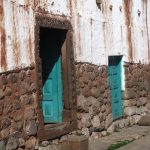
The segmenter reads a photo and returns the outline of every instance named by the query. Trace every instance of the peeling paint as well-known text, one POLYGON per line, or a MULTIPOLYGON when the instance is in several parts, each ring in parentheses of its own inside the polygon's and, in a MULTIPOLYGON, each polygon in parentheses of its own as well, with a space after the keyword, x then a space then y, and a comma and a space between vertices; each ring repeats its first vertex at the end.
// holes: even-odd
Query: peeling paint
POLYGON ((6 59, 6 35, 4 25, 4 20, 5 22, 4 17, 4 13, 3 6, 4 8, 3 4, 3 0, 0 0, 0 26, 1 40, 1 66, 3 70, 6 70, 7 66, 6 59))
POLYGON ((74 45, 75 53, 75 58, 76 62, 87 62, 98 65, 108 65, 108 55, 123 55, 126 62, 133 62, 137 63, 140 62, 145 64, 150 62, 150 17, 149 19, 150 11, 150 0, 107 0, 102 0, 99 8, 97 3, 96 5, 96 0, 80 0, 76 1, 70 0, 24 0, 0 0, 0 45, 1 49, 0 54, 0 72, 14 69, 20 67, 25 67, 29 66, 34 63, 34 47, 35 49, 34 40, 35 42, 34 35, 35 18, 36 14, 43 14, 49 16, 64 17, 71 21, 73 28, 74 45))
MULTIPOLYGON (((74 16, 76 16, 76 22, 83 22, 83 20, 88 20, 92 19, 93 24, 99 24, 99 27, 92 29, 92 34, 90 33, 88 34, 89 38, 91 35, 98 36, 93 38, 96 39, 100 38, 100 41, 96 41, 92 40, 92 45, 97 45, 91 48, 92 53, 87 60, 91 60, 90 56, 91 57, 95 56, 90 63, 101 65, 108 65, 108 55, 123 55, 126 62, 133 62, 137 63, 140 62, 145 64, 149 63, 150 56, 149 55, 149 50, 150 40, 149 42, 150 34, 149 36, 150 28, 150 20, 147 16, 147 24, 144 20, 146 16, 142 13, 147 11, 148 17, 150 14, 150 3, 148 0, 112 0, 104 1, 106 0, 101 0, 101 7, 98 7, 94 0, 88 0, 86 1, 80 0, 76 3, 76 10, 74 16), (141 7, 143 2, 144 1, 146 7, 141 7), (101 34, 101 39, 97 34, 97 32, 101 34), (80 18, 77 17, 77 14, 80 14, 80 18), (95 51, 96 52, 99 57, 96 57, 95 51), (137 14, 140 10, 140 16, 137 14), (80 7, 81 5, 85 7, 80 7)), ((75 34, 75 40, 76 42, 80 35, 80 42, 75 47, 77 55, 76 56, 76 61, 81 62, 81 61, 86 62, 85 56, 88 52, 86 47, 91 47, 91 42, 87 43, 84 42, 84 32, 82 29, 79 35, 75 33, 79 30, 77 26, 74 26, 75 34), (79 50, 78 46, 81 42, 84 46, 79 50), (82 51, 83 52, 78 53, 78 51, 82 51)), ((86 28, 88 33, 91 30, 87 24, 82 24, 81 28, 86 28)))
POLYGON ((131 13, 132 11, 132 1, 130 0, 124 0, 124 5, 125 15, 127 30, 127 35, 129 47, 128 51, 129 57, 129 61, 133 61, 133 54, 132 39, 132 29, 131 31, 132 21, 131 23, 132 19, 131 13))

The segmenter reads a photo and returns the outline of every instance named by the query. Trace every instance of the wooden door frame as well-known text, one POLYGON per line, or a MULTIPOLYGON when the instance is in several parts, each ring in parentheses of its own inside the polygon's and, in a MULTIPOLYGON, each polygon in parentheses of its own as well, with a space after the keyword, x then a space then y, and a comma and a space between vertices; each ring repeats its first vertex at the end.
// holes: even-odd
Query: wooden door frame
POLYGON ((37 112, 38 132, 38 136, 39 140, 46 140, 56 138, 68 133, 76 129, 77 129, 77 125, 76 106, 76 97, 75 76, 75 65, 74 60, 73 39, 73 32, 71 24, 66 18, 58 16, 49 16, 38 14, 36 15, 35 36, 35 54, 36 82, 37 90, 38 88, 37 95, 37 112), (50 124, 46 126, 44 124, 43 116, 41 107, 42 97, 42 74, 41 72, 42 68, 41 64, 41 60, 39 56, 39 42, 40 38, 39 35, 40 31, 40 27, 46 27, 50 28, 57 29, 67 30, 66 39, 63 45, 61 50, 62 56, 62 67, 63 87, 63 111, 62 115, 63 121, 64 122, 53 125, 50 124))

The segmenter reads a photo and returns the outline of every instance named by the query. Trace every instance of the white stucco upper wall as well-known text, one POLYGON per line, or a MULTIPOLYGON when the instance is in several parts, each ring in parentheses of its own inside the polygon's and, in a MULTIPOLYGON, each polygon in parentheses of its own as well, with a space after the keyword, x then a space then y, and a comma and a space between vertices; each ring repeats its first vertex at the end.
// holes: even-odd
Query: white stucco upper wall
POLYGON ((78 0, 74 5, 74 12, 75 22, 74 26, 75 34, 74 39, 75 37, 75 47, 76 61, 81 62, 89 62, 94 64, 103 65, 108 65, 108 55, 124 55, 126 61, 132 61, 137 63, 140 62, 145 63, 149 63, 149 59, 150 57, 148 48, 150 44, 150 32, 147 31, 150 30, 150 1, 148 0, 105 0, 101 0, 101 8, 98 8, 97 3, 96 5, 96 0, 78 0))
POLYGON ((149 63, 150 57, 150 0, 101 0, 101 5, 98 7, 95 0, 49 0, 0 0, 0 5, 2 9, 0 16, 0 51, 0 72, 8 70, 12 70, 16 68, 28 66, 34 63, 34 50, 35 46, 34 43, 35 39, 34 35, 35 17, 37 12, 58 16, 62 16, 71 20, 73 27, 75 58, 75 62, 87 62, 92 63, 98 65, 108 65, 108 55, 124 55, 124 61, 134 62, 149 63))
POLYGON ((2 10, 0 16, 0 49, 1 47, 0 54, 0 72, 11 70, 17 68, 30 66, 35 61, 34 56, 34 50, 35 46, 34 44, 35 38, 34 40, 35 19, 36 13, 40 12, 47 14, 62 16, 66 17, 71 18, 71 6, 70 0, 16 0, 0 0, 0 5, 2 10))

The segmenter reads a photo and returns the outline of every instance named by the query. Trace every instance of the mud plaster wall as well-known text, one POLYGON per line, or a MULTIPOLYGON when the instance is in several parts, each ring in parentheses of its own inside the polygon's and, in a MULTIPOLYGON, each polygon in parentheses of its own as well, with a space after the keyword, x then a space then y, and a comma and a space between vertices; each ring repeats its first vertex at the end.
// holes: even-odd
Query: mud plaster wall
POLYGON ((123 107, 124 113, 123 118, 113 122, 112 116, 110 92, 109 87, 107 70, 107 66, 98 66, 90 64, 84 63, 79 63, 76 65, 77 87, 77 101, 78 123, 78 127, 82 132, 84 134, 91 137, 97 138, 111 133, 117 130, 137 123, 142 116, 150 113, 150 74, 150 65, 135 64, 125 63, 124 67, 125 69, 125 85, 126 87, 124 92, 123 90, 123 107))

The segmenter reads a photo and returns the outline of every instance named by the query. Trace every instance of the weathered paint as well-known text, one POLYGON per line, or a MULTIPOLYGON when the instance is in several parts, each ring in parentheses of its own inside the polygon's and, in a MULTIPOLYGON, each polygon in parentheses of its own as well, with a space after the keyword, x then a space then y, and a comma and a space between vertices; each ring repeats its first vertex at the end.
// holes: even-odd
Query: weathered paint
POLYGON ((36 13, 40 13, 58 16, 62 16, 66 18, 72 22, 74 34, 74 38, 75 58, 77 62, 89 62, 94 64, 103 65, 108 65, 108 56, 113 55, 123 55, 125 61, 129 62, 133 62, 137 63, 140 62, 145 64, 150 62, 150 0, 101 0, 101 5, 98 7, 95 0, 80 0, 76 1, 72 0, 7 0, 0 0, 0 51, 0 72, 17 68, 31 65, 34 61, 34 47, 35 49, 34 40, 34 33, 35 19, 36 13))
POLYGON ((75 26, 74 24, 75 32, 75 41, 76 57, 76 61, 86 62, 90 62, 95 64, 104 65, 108 64, 108 55, 124 55, 125 61, 139 63, 137 62, 145 63, 149 63, 149 47, 150 43, 149 39, 150 35, 149 33, 150 29, 150 18, 148 17, 150 14, 150 0, 112 0, 104 1, 106 0, 101 0, 101 5, 99 9, 94 0, 78 0, 75 5, 75 9, 74 14, 75 18, 75 26), (92 20, 92 26, 90 26, 90 20, 92 20))
POLYGON ((6 43, 6 35, 4 27, 4 11, 3 7, 4 9, 3 5, 3 1, 1 0, 0 3, 0 34, 1 32, 0 36, 0 40, 1 38, 0 43, 1 49, 0 56, 1 60, 0 58, 1 65, 1 68, 6 69, 6 49, 5 51, 6 43))
POLYGON ((18 68, 29 66, 33 63, 34 63, 34 47, 35 49, 34 41, 35 41, 34 37, 35 17, 36 13, 52 14, 60 16, 64 16, 70 18, 70 11, 71 5, 69 0, 62 1, 60 0, 55 1, 51 0, 0 0, 0 38, 1 40, 0 45, 1 49, 0 54, 0 72, 11 70, 18 68))

